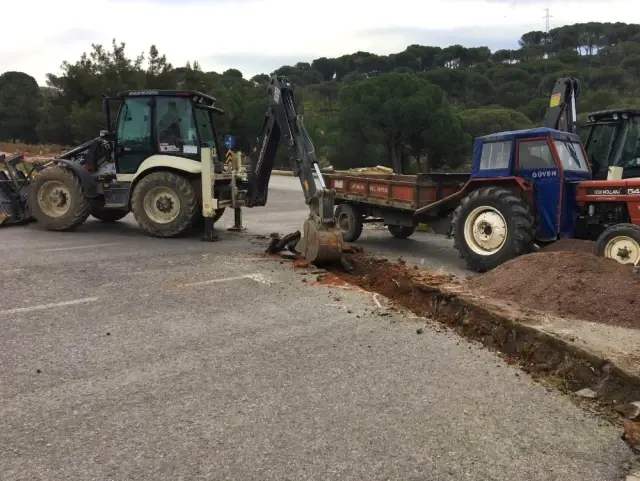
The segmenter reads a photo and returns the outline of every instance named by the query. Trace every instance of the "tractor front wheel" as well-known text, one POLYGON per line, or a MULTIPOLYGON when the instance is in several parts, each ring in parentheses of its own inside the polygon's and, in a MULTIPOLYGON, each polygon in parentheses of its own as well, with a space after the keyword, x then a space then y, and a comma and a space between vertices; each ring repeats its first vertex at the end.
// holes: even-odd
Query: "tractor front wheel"
POLYGON ((91 205, 80 180, 71 170, 61 166, 53 165, 42 170, 35 178, 30 186, 28 197, 29 206, 32 216, 38 224, 48 230, 57 231, 66 231, 73 230, 85 221, 89 215, 91 205))
POLYGON ((600 235, 596 241, 594 252, 597 256, 613 259, 622 264, 640 265, 640 226, 627 223, 623 223, 614 225, 608 228, 600 235))
POLYGON ((463 199, 453 215, 452 223, 455 247, 470 269, 479 272, 485 272, 509 260, 532 250, 534 234, 534 220, 526 203, 507 189, 493 186, 480 188, 473 191, 463 199))
POLYGON ((198 202, 195 189, 191 181, 183 176, 172 172, 164 171, 150 173, 139 181, 134 188, 131 199, 132 211, 137 222, 146 232, 157 237, 173 237, 184 233, 190 226, 198 206, 198 202))

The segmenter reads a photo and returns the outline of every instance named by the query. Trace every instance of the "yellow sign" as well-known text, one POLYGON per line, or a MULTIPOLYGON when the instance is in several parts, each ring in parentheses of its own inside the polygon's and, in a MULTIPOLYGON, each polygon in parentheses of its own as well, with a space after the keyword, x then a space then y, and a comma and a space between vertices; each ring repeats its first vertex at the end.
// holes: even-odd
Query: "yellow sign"
POLYGON ((550 99, 550 107, 557 107, 560 103, 561 98, 561 94, 559 93, 555 94, 553 94, 550 99))
POLYGON ((229 164, 232 162, 233 158, 233 153, 231 150, 227 150, 226 155, 226 163, 229 164))

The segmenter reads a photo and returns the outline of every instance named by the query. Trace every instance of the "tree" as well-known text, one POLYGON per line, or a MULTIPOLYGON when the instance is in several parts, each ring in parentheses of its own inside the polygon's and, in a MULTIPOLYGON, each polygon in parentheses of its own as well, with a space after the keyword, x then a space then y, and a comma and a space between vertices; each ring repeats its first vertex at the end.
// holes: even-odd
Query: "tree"
POLYGON ((465 131, 469 133, 473 138, 497 132, 530 128, 534 126, 530 120, 523 114, 514 110, 503 108, 480 108, 478 109, 470 109, 461 111, 460 114, 465 131))
MULTIPOLYGON (((533 126, 541 123, 548 108, 551 89, 559 77, 573 76, 581 79, 580 109, 586 111, 635 105, 640 91, 640 24, 590 22, 559 27, 548 32, 525 32, 520 38, 518 48, 491 52, 487 46, 453 45, 445 48, 412 44, 402 51, 387 56, 361 50, 335 58, 321 57, 309 62, 301 61, 275 69, 274 73, 288 76, 296 88, 295 100, 315 143, 318 156, 336 166, 349 167, 392 163, 397 170, 454 168, 467 157, 471 136, 492 131, 533 126)), ((105 124, 100 105, 100 94, 132 89, 196 89, 214 96, 225 113, 217 119, 217 133, 236 135, 236 147, 248 153, 259 132, 267 102, 266 86, 271 78, 265 72, 246 80, 242 72, 234 68, 221 72, 204 71, 196 60, 176 67, 152 44, 147 53, 127 53, 125 44, 113 40, 109 46, 93 45, 80 59, 64 61, 59 72, 47 75, 47 86, 38 89, 31 77, 20 72, 6 72, 0 80, 0 139, 42 141, 70 145, 92 139, 105 124)), ((275 162, 285 164, 284 148, 275 162)))
MULTIPOLYGON (((426 149, 433 153, 447 150, 429 131, 439 129, 441 125, 454 125, 453 113, 444 102, 442 89, 414 75, 394 72, 369 79, 343 88, 340 99, 343 108, 340 116, 341 126, 344 132, 372 143, 382 143, 386 150, 390 164, 396 173, 404 173, 406 154, 411 153, 419 157, 426 149)), ((463 136, 448 140, 449 143, 464 142, 463 136)))
POLYGON ((10 71, 0 75, 0 140, 33 142, 37 139, 36 130, 38 119, 38 106, 41 96, 40 90, 36 81, 33 77, 21 72, 10 71))

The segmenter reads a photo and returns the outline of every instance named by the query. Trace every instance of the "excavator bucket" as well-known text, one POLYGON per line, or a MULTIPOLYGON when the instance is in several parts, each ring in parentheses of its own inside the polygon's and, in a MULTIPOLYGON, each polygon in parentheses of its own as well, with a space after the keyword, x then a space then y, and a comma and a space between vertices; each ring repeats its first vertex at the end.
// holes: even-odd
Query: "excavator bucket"
POLYGON ((312 219, 305 220, 303 228, 303 235, 298 245, 298 249, 307 261, 316 265, 335 263, 341 260, 343 249, 343 243, 342 232, 336 227, 329 228, 320 225, 312 219))
POLYGON ((8 158, 3 154, 0 154, 0 225, 7 225, 23 223, 32 220, 28 210, 27 195, 27 191, 29 183, 29 176, 20 171, 16 166, 23 160, 24 156, 18 154, 8 158))

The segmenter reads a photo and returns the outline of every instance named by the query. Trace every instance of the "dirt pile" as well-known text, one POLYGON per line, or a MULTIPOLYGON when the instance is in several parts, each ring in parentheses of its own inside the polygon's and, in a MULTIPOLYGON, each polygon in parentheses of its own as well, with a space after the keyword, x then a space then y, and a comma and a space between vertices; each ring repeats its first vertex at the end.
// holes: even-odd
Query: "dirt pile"
POLYGON ((522 307, 543 311, 547 311, 563 317, 570 317, 607 324, 640 329, 640 303, 636 300, 640 289, 640 276, 633 274, 633 268, 586 252, 577 251, 574 244, 572 250, 542 251, 513 259, 485 274, 468 279, 462 284, 466 289, 486 295, 496 299, 510 301, 522 307))
POLYGON ((565 251, 589 253, 590 254, 594 253, 595 245, 595 241, 575 239, 561 239, 550 244, 541 249, 542 252, 550 252, 565 251))

